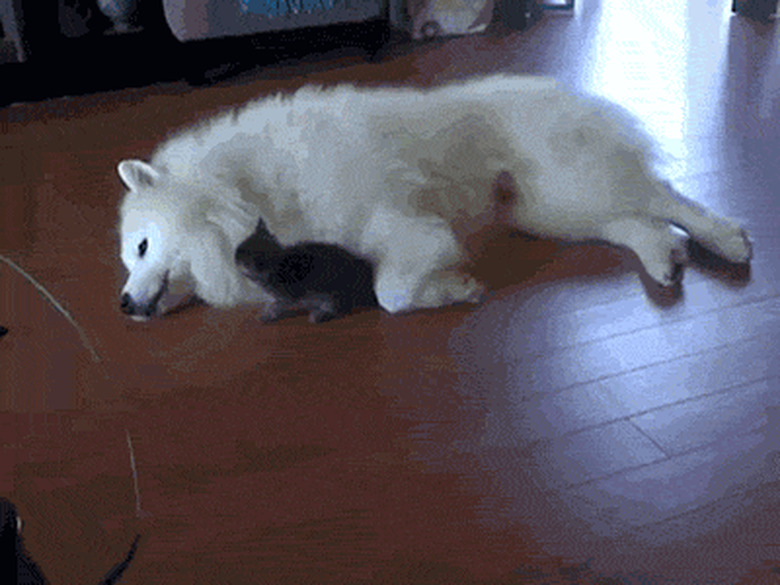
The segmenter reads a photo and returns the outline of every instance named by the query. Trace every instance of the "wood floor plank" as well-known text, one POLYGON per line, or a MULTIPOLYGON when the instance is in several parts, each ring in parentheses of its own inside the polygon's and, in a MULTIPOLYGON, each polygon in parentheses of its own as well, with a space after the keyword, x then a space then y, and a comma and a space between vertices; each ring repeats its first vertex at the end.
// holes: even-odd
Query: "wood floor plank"
MULTIPOLYGON (((544 341, 540 341, 538 349, 528 351, 524 328, 510 322, 493 335, 501 337, 500 346, 495 348, 502 360, 512 372, 520 393, 526 396, 536 393, 549 393, 615 376, 622 373, 663 363, 680 357, 701 354, 760 335, 770 335, 780 328, 780 316, 776 310, 779 296, 755 302, 731 307, 665 324, 661 327, 653 327, 614 336, 563 349, 545 347, 544 341)), ((518 314, 516 323, 522 323, 523 316, 518 314)), ((544 340, 543 334, 533 338, 544 340)), ((545 328, 541 322, 539 328, 545 328)))
POLYGON ((737 345, 728 345, 699 354, 679 358, 630 372, 577 386, 556 393, 539 395, 526 402, 529 411, 534 413, 522 427, 529 440, 558 436, 626 417, 691 400, 703 395, 715 394, 776 378, 780 373, 780 367, 776 360, 767 360, 763 352, 775 342, 775 334, 766 334, 749 339, 737 345))
POLYGON ((666 459, 667 455, 650 439, 626 421, 618 421, 547 442, 536 445, 531 456, 538 468, 543 470, 548 482, 556 485, 569 486, 587 482, 609 475, 617 474, 624 470, 644 466, 660 460, 666 459))
POLYGON ((727 437, 753 431, 767 423, 766 410, 780 406, 780 397, 776 394, 780 385, 780 377, 773 377, 766 380, 745 386, 733 387, 726 391, 708 395, 689 401, 654 410, 648 413, 632 417, 630 421, 661 446, 665 453, 672 455, 689 451, 709 443, 715 443, 727 437))

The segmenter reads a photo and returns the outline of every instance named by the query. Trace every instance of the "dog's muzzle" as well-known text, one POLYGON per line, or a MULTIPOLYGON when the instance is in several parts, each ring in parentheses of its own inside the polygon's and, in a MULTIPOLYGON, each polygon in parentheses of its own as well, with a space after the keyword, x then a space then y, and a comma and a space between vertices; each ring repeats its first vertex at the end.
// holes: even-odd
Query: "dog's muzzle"
POLYGON ((157 309, 157 305, 160 295, 155 295, 154 299, 148 303, 144 304, 137 304, 128 293, 123 293, 120 299, 120 308, 123 313, 132 316, 148 318, 154 315, 157 309))
POLYGON ((155 295, 146 303, 137 303, 127 291, 120 296, 120 308, 123 313, 136 318, 147 319, 157 314, 158 304, 163 295, 166 291, 168 286, 168 278, 166 274, 161 287, 155 295))

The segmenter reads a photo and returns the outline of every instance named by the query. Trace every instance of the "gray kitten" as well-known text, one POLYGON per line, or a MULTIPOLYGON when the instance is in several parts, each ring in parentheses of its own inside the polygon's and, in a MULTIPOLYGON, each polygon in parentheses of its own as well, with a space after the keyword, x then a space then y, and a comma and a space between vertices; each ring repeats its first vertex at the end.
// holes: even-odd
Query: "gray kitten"
POLYGON ((377 307, 378 303, 374 290, 374 280, 373 267, 369 262, 350 253, 338 246, 311 242, 306 242, 287 247, 281 246, 260 220, 256 231, 238 247, 235 257, 245 274, 275 297, 275 302, 269 310, 267 320, 275 320, 303 312, 309 313, 309 320, 314 323, 322 322, 343 316, 362 306, 377 307))

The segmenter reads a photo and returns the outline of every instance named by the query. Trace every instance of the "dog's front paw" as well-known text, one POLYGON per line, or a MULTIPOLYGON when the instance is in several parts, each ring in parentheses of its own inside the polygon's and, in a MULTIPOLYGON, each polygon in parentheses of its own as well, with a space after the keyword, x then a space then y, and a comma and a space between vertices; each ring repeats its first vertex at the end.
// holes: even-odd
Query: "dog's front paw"
POLYGON ((452 272, 445 272, 435 276, 421 292, 419 302, 421 307, 436 307, 458 303, 481 303, 486 297, 486 290, 484 286, 473 278, 452 272))
POLYGON ((377 291, 377 299, 381 307, 389 313, 397 313, 414 308, 412 305, 410 296, 407 291, 405 291, 398 289, 382 289, 377 291))
POLYGON ((414 297, 413 292, 420 277, 414 277, 404 274, 400 271, 388 266, 379 269, 376 279, 375 291, 378 303, 385 310, 390 313, 396 313, 405 311, 416 308, 413 303, 414 297))

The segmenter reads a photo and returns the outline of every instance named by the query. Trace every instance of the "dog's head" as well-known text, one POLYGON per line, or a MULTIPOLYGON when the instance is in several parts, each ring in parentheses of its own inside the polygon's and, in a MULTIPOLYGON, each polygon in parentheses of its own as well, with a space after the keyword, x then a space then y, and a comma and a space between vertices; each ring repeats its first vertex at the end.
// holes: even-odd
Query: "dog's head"
POLYGON ((194 284, 187 259, 183 251, 187 249, 184 240, 188 233, 183 222, 186 220, 181 211, 182 202, 177 195, 178 186, 162 173, 143 161, 124 161, 117 166, 120 177, 128 189, 120 209, 121 259, 128 272, 128 278, 121 292, 120 305, 122 311, 136 319, 145 319, 160 314, 179 303, 193 292, 194 284))

